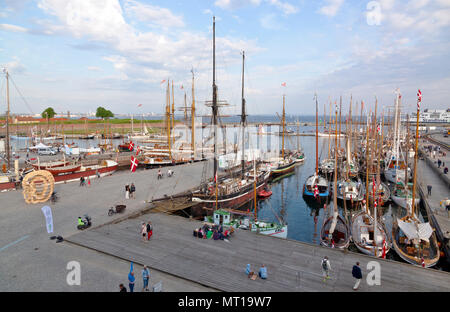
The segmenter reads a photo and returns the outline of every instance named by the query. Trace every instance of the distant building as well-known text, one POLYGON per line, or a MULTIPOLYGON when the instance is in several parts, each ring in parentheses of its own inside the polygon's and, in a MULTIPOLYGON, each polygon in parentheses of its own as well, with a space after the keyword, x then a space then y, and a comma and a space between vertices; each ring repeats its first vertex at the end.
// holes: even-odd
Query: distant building
MULTIPOLYGON (((424 123, 428 122, 433 123, 450 123, 450 109, 444 110, 437 110, 425 109, 424 111, 419 114, 419 122, 423 122, 424 123)), ((415 122, 417 118, 416 114, 414 112, 410 118, 410 121, 415 122)))

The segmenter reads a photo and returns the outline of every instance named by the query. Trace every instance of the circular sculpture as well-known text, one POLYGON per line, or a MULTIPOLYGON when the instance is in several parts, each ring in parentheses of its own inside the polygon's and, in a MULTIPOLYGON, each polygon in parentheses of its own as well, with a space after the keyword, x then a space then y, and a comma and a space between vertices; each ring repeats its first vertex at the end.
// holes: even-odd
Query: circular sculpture
POLYGON ((22 182, 23 192, 24 198, 26 203, 33 204, 45 202, 50 199, 52 193, 53 193, 55 181, 53 175, 49 171, 45 170, 39 170, 31 172, 25 176, 22 182))

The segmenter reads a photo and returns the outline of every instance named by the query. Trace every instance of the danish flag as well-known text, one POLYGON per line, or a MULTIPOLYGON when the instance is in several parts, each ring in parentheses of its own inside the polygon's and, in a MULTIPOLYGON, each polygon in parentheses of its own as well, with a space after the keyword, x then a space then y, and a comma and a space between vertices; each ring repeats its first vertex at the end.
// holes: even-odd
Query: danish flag
POLYGON ((138 156, 140 152, 140 146, 137 146, 136 156, 138 156))
POLYGON ((131 169, 130 167, 131 172, 135 172, 137 168, 138 164, 138 162, 137 158, 136 158, 133 156, 131 156, 131 169))
POLYGON ((382 258, 385 259, 386 257, 386 243, 385 239, 383 239, 383 243, 382 254, 382 258))
POLYGON ((282 82, 284 83, 281 83, 281 86, 286 87, 286 82, 282 82))
POLYGON ((319 192, 317 184, 316 183, 314 190, 314 197, 318 197, 319 196, 319 192))
POLYGON ((417 95, 418 99, 417 106, 419 111, 420 109, 420 103, 422 100, 422 94, 419 88, 417 95))
POLYGON ((131 141, 130 140, 129 146, 130 147, 128 147, 130 151, 132 151, 134 147, 134 143, 131 141))

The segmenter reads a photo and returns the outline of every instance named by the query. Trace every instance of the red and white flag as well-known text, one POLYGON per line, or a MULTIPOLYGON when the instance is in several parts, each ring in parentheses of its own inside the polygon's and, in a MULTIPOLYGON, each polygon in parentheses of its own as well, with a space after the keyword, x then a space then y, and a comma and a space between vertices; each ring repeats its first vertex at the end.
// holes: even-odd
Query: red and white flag
POLYGON ((281 83, 281 86, 286 87, 286 82, 282 82, 284 83, 281 83))
POLYGON ((140 146, 137 146, 136 156, 138 156, 140 152, 140 146))
POLYGON ((131 172, 135 172, 137 168, 138 164, 138 162, 137 158, 136 158, 133 156, 131 156, 131 169, 130 167, 131 172))
POLYGON ((318 198, 317 197, 319 196, 319 192, 317 184, 316 183, 314 190, 314 197, 318 198))
POLYGON ((217 179, 218 175, 217 177, 217 172, 215 173, 214 182, 217 183, 217 179))
POLYGON ((166 80, 163 80, 159 83, 162 84, 166 82, 166 80))
POLYGON ((422 100, 422 94, 420 89, 419 88, 417 95, 418 98, 417 105, 418 110, 420 110, 420 104, 422 100))
POLYGON ((134 148, 134 144, 131 140, 129 144, 129 147, 128 147, 131 152, 134 148))
POLYGON ((138 107, 141 107, 142 105, 143 104, 138 104, 138 107))
POLYGON ((383 243, 382 254, 382 258, 385 259, 386 257, 386 242, 384 238, 383 243))

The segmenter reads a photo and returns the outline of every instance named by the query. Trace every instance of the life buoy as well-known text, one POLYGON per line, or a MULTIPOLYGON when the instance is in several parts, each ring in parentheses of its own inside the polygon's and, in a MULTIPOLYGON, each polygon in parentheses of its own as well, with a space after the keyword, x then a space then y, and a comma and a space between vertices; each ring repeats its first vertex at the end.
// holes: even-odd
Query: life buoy
POLYGON ((209 193, 212 193, 213 192, 213 188, 214 187, 210 186, 208 188, 209 193))

